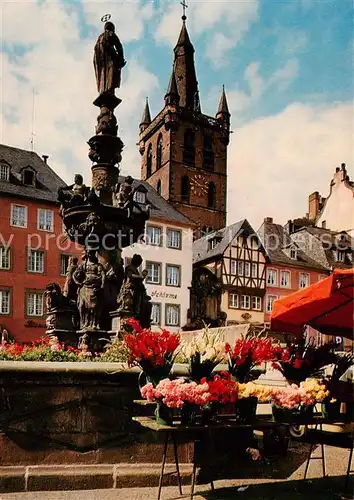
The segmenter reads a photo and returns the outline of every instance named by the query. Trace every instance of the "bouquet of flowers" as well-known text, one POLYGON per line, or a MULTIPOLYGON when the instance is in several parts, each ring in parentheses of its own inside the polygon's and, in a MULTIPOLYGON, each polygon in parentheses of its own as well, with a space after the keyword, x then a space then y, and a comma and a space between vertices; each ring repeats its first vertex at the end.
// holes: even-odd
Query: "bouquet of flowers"
POLYGON ((161 380, 155 388, 152 383, 146 384, 141 390, 142 396, 151 402, 161 402, 170 408, 181 408, 187 404, 203 407, 211 403, 224 403, 235 402, 237 398, 237 384, 231 380, 228 374, 224 376, 216 375, 209 381, 205 378, 199 383, 192 381, 189 382, 182 378, 178 378, 173 380, 167 379, 161 380))
POLYGON ((270 338, 266 337, 255 336, 243 336, 236 340, 235 344, 233 347, 226 343, 225 348, 227 356, 229 373, 235 377, 238 381, 243 383, 249 381, 253 378, 258 378, 259 372, 253 375, 251 372, 254 368, 265 362, 272 361, 278 359, 280 346, 270 338))
POLYGON ((134 333, 125 335, 124 342, 127 350, 129 366, 139 366, 143 371, 149 380, 155 385, 161 380, 169 375, 175 359, 177 349, 180 343, 180 338, 179 334, 171 333, 167 330, 155 331, 148 329, 142 328, 136 320, 129 320, 130 325, 134 328, 134 333))
POLYGON ((316 346, 313 339, 307 342, 303 338, 297 343, 289 344, 286 348, 275 351, 277 359, 273 364, 273 368, 278 369, 289 382, 298 384, 308 378, 316 375, 320 369, 329 364, 335 363, 336 359, 336 355, 334 351, 335 344, 331 343, 327 343, 320 346, 316 346))
POLYGON ((224 344, 221 339, 221 333, 211 334, 207 326, 201 333, 195 336, 191 342, 183 346, 182 351, 189 364, 189 374, 191 379, 198 382, 204 378, 210 378, 214 369, 225 359, 224 344))
POLYGON ((302 382, 301 382, 299 386, 295 384, 285 387, 274 389, 272 398, 275 405, 279 407, 292 410, 301 407, 313 406, 317 403, 321 403, 329 394, 325 385, 315 378, 311 378, 302 382))
POLYGON ((248 382, 243 384, 241 383, 238 385, 239 389, 239 398, 242 399, 253 397, 257 398, 259 402, 267 402, 271 400, 274 391, 274 387, 269 386, 260 384, 257 384, 253 382, 248 382))

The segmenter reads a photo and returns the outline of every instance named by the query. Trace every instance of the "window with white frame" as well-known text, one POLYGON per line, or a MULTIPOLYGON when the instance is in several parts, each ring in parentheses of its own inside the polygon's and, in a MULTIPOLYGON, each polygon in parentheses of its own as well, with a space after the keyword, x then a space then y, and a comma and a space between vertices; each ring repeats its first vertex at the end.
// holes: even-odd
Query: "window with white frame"
POLYGON ((248 295, 241 295, 241 309, 250 309, 250 296, 248 295))
POLYGON ((257 296, 253 296, 252 299, 252 309, 254 310, 261 311, 262 309, 262 298, 257 296))
POLYGON ((11 207, 11 225, 13 226, 26 228, 27 226, 27 215, 28 211, 27 206, 13 204, 11 207))
POLYGON ((244 265, 244 274, 246 277, 250 277, 251 273, 251 266, 250 262, 245 262, 244 265))
POLYGON ((38 317, 43 316, 43 295, 42 293, 34 292, 30 292, 28 293, 27 294, 27 302, 26 306, 27 316, 36 316, 38 317))
POLYGON ((38 209, 38 224, 37 226, 39 230, 48 231, 48 232, 52 232, 54 228, 54 215, 52 210, 46 209, 38 209))
POLYGON ((301 272, 299 276, 299 287, 302 288, 306 288, 308 285, 309 287, 310 278, 309 274, 301 272))
POLYGON ((154 325, 161 325, 161 304, 159 303, 152 303, 151 316, 151 324, 154 325))
POLYGON ((135 201, 140 204, 145 204, 146 202, 146 193, 142 191, 137 190, 134 194, 134 201, 135 201))
POLYGON ((293 248, 291 248, 290 251, 290 258, 294 260, 298 259, 297 258, 297 249, 293 248))
POLYGON ((231 273, 232 275, 236 275, 237 273, 237 261, 235 260, 231 260, 231 273))
POLYGON ((179 287, 181 284, 181 267, 179 266, 167 264, 166 267, 166 285, 168 286, 172 286, 179 287))
POLYGON ((336 258, 337 262, 341 262, 343 263, 345 262, 345 258, 346 254, 345 251, 337 250, 336 254, 336 258))
POLYGON ((10 248, 9 246, 5 247, 6 246, 1 246, 0 249, 0 269, 6 269, 4 270, 10 269, 10 248))
POLYGON ((266 305, 266 309, 267 313, 271 313, 273 308, 273 305, 274 301, 278 299, 278 297, 274 295, 268 295, 267 298, 266 305))
POLYGON ((160 263, 152 262, 147 262, 146 267, 147 265, 147 270, 148 272, 146 281, 147 283, 156 284, 161 284, 161 265, 160 263))
POLYGON ((267 284, 271 286, 276 286, 277 284, 277 270, 273 269, 268 269, 267 272, 267 284))
POLYGON ((60 273, 63 277, 64 276, 66 275, 69 263, 69 255, 61 254, 60 257, 60 273))
POLYGON ((288 271, 280 271, 280 286, 282 287, 289 288, 290 286, 290 272, 288 271))
POLYGON ((147 244, 150 245, 157 246, 161 246, 162 244, 162 229, 161 227, 153 226, 147 226, 146 232, 147 236, 147 244))
POLYGON ((165 318, 166 326, 179 326, 180 322, 180 307, 179 305, 171 304, 166 304, 165 318))
POLYGON ((3 181, 7 181, 9 180, 10 172, 10 166, 4 163, 0 163, 0 180, 3 181))
POLYGON ((229 308, 239 308, 239 298, 238 294, 233 293, 229 293, 229 308))
POLYGON ((29 249, 28 253, 28 257, 27 268, 29 272, 38 273, 43 273, 44 271, 44 251, 40 250, 33 250, 29 249))
POLYGON ((257 273, 258 265, 256 263, 252 263, 251 266, 251 271, 252 277, 257 277, 257 273))
POLYGON ((168 248, 177 249, 181 249, 181 232, 180 230, 168 229, 167 232, 167 246, 168 248))
POLYGON ((9 315, 11 311, 10 310, 10 291, 8 290, 0 290, 0 314, 7 315, 9 315))
POLYGON ((243 261, 238 261, 238 274, 239 276, 243 276, 244 272, 244 265, 243 261))

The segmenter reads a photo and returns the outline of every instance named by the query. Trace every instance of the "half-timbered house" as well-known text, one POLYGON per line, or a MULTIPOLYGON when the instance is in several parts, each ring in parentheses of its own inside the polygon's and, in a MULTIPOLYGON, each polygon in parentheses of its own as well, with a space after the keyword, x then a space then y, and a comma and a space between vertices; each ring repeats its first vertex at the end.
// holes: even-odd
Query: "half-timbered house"
POLYGON ((246 219, 207 235, 193 243, 193 277, 191 291, 191 304, 188 328, 199 327, 203 321, 214 326, 225 324, 229 325, 243 323, 263 323, 264 319, 263 300, 266 284, 266 253, 258 236, 246 219))

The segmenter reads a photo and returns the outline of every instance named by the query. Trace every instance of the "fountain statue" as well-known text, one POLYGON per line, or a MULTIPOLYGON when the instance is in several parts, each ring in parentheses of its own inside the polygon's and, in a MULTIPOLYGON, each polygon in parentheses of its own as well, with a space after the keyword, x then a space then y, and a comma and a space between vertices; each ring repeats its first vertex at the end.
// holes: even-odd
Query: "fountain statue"
MULTIPOLYGON (((109 21, 110 16, 106 14, 103 34, 98 37, 94 51, 94 69, 99 96, 92 103, 100 109, 94 136, 89 139, 89 158, 92 162, 91 170, 92 174, 91 187, 87 187, 81 174, 76 174, 72 185, 59 189, 60 212, 68 238, 83 246, 84 250, 81 264, 74 258, 70 259, 63 292, 52 286, 48 293, 59 297, 64 310, 75 310, 72 314, 80 323, 76 330, 76 339, 85 338, 85 342, 96 349, 102 348, 97 339, 104 339, 108 336, 118 334, 128 316, 136 317, 146 326, 150 325, 151 304, 144 285, 145 274, 140 275, 138 269, 143 259, 139 256, 135 256, 131 264, 124 270, 121 255, 122 249, 135 243, 145 230, 145 224, 149 216, 149 208, 143 210, 134 200, 134 183, 131 176, 127 176, 123 182, 119 182, 119 165, 124 144, 118 135, 118 125, 114 110, 122 102, 115 94, 116 89, 120 89, 122 68, 126 65, 123 47, 115 31, 114 24, 109 21), (131 299, 131 307, 127 305, 129 301, 128 294, 131 299)), ((65 339, 65 330, 55 318, 56 309, 51 308, 51 330, 61 341, 65 339)))

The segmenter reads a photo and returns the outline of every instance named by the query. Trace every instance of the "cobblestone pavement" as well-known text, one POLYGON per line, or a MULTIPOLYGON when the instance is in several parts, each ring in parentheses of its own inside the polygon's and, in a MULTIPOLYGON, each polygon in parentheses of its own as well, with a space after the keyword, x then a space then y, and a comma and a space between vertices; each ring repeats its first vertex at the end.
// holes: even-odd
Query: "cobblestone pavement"
MULTIPOLYGON (((347 494, 343 494, 344 486, 344 476, 348 461, 348 450, 326 447, 326 462, 328 478, 322 479, 321 475, 321 461, 311 461, 308 480, 302 481, 305 465, 303 464, 286 479, 251 479, 221 480, 215 482, 216 491, 212 494, 208 485, 198 485, 196 489, 195 500, 277 500, 314 500, 315 498, 323 500, 339 500, 343 499, 354 500, 354 494, 350 494, 353 490, 351 481, 347 494)), ((131 488, 129 489, 76 491, 13 493, 0 494, 0 500, 145 500, 157 500, 157 488, 131 488)), ((174 487, 167 487, 163 489, 162 500, 173 500, 179 498, 178 489, 174 487)), ((188 498, 189 486, 183 486, 184 498, 188 498)))

